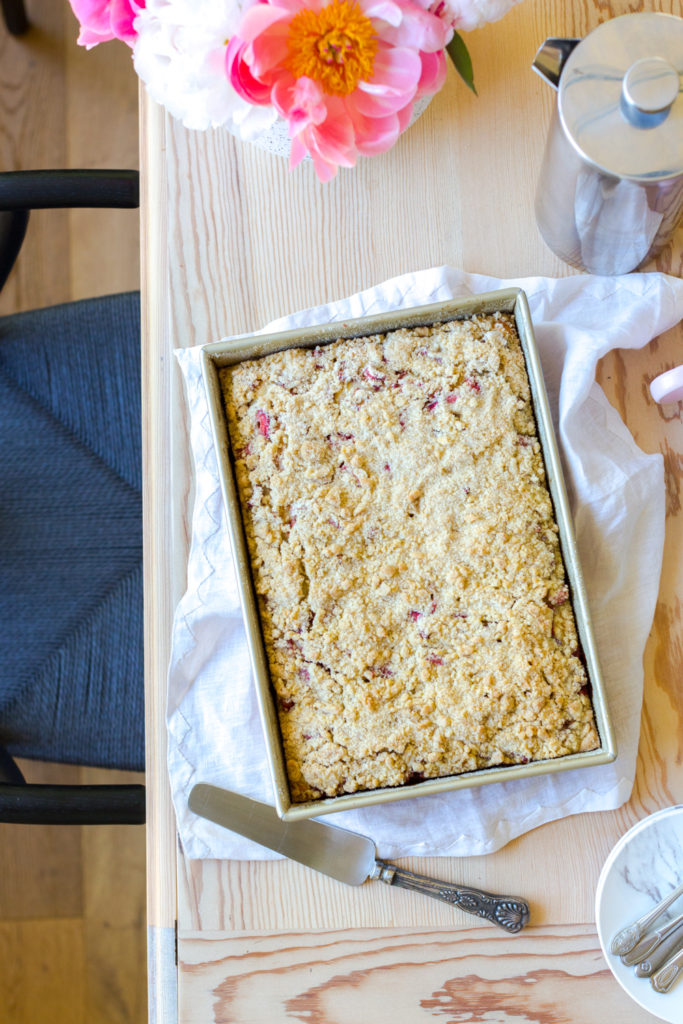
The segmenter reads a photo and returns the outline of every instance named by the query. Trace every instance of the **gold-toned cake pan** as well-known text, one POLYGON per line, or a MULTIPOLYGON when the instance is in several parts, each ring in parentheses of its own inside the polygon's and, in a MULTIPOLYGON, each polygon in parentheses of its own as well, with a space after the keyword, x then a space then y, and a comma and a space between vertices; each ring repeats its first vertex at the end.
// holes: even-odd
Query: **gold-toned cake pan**
MULTIPOLYGON (((616 749, 575 538, 561 464, 526 296, 521 289, 512 288, 429 305, 272 334, 250 335, 209 344, 202 349, 202 366, 241 603, 278 814, 285 820, 296 820, 356 808, 481 785, 604 764, 615 759, 616 749), (600 745, 596 750, 522 764, 494 767, 387 788, 351 793, 298 804, 291 801, 273 688, 270 679, 234 473, 228 428, 219 380, 220 368, 290 348, 317 347, 345 338, 355 338, 388 332, 403 327, 413 328, 495 312, 513 313, 525 358, 535 415, 569 583, 571 599, 586 665, 600 745)), ((234 750, 225 756, 239 756, 234 750)))

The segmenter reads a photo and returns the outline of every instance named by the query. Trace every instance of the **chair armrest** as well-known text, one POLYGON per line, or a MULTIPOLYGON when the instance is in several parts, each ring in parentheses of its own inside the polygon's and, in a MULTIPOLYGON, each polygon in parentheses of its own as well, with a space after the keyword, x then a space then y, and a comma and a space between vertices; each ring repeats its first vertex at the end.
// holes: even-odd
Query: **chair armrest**
POLYGON ((45 170, 13 171, 0 173, 0 210, 6 211, 57 208, 139 208, 139 173, 134 170, 82 170, 45 170))
POLYGON ((144 785, 122 785, 78 786, 1 783, 0 788, 0 822, 19 824, 92 825, 103 824, 144 824, 146 819, 145 790, 144 785))

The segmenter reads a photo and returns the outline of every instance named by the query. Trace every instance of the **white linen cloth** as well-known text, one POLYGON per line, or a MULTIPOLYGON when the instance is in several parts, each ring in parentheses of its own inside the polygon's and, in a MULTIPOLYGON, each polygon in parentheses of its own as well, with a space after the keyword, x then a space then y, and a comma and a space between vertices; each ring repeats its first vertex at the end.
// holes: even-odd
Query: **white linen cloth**
MULTIPOLYGON (((613 764, 493 784, 326 816, 323 820, 372 836, 381 856, 463 856, 493 852, 513 838, 548 821, 574 813, 616 808, 629 798, 634 778, 643 686, 642 659, 655 608, 663 552, 665 505, 663 459, 641 452, 594 379, 597 360, 613 348, 638 348, 683 318, 683 281, 656 273, 612 277, 535 278, 500 280, 442 267, 400 276, 346 299, 283 318, 266 329, 278 330, 420 305, 514 285, 522 287, 527 294, 566 473, 579 548, 619 754, 613 764)), ((168 684, 168 766, 180 836, 185 853, 192 858, 259 859, 275 855, 192 814, 187 807, 188 791, 199 781, 210 782, 272 804, 272 791, 250 670, 197 348, 176 352, 184 376, 191 417, 191 440, 196 477, 187 588, 175 614, 168 684)))

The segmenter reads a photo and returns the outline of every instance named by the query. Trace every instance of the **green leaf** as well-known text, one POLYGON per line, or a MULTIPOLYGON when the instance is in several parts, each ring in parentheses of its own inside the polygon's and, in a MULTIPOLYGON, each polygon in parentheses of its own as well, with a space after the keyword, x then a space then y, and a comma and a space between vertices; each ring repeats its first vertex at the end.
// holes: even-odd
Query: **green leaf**
POLYGON ((465 83, 476 96, 478 94, 474 84, 473 69, 471 58, 465 42, 457 32, 454 32, 453 36, 446 48, 455 68, 465 83))

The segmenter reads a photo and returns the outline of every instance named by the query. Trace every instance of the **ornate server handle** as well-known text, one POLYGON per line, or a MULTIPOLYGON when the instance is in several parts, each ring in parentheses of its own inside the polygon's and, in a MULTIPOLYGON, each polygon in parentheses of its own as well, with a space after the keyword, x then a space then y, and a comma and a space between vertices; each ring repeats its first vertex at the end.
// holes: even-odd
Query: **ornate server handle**
POLYGON ((516 933, 523 929, 529 918, 529 907, 526 901, 515 897, 498 895, 465 886, 458 886, 422 875, 414 873, 377 859, 372 878, 432 897, 455 906, 464 911, 492 922, 510 933, 516 933))

